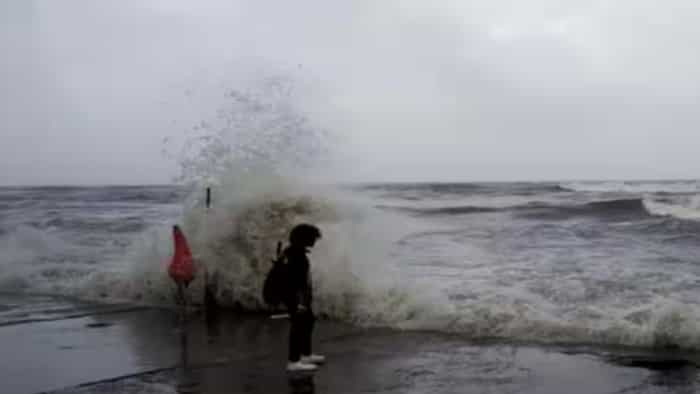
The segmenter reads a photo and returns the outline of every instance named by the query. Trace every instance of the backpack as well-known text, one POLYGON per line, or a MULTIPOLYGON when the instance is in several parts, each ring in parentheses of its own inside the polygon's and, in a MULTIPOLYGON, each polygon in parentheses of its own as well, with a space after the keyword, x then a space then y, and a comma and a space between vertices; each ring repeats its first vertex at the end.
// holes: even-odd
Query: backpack
POLYGON ((288 266, 286 262, 286 255, 282 250, 282 242, 278 242, 276 258, 272 261, 273 265, 266 277, 263 286, 263 299, 265 303, 272 307, 275 307, 283 303, 288 292, 288 266))

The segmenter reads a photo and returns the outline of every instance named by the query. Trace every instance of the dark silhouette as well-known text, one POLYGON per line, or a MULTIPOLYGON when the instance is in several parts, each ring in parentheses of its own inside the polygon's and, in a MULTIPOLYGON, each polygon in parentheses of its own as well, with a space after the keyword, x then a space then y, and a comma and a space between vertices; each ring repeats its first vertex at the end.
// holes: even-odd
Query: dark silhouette
POLYGON ((284 251, 287 267, 287 292, 284 302, 290 316, 289 356, 288 371, 309 371, 317 369, 315 364, 325 361, 322 356, 312 354, 311 341, 315 318, 312 308, 313 293, 310 272, 310 264, 307 254, 321 236, 320 230, 315 226, 308 224, 300 224, 291 230, 289 240, 290 244, 284 251))

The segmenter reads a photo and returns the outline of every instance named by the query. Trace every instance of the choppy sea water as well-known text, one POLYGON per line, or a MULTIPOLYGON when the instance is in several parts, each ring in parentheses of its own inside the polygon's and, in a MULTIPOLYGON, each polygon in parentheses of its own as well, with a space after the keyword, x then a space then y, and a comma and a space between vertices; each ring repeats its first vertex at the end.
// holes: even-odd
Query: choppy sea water
MULTIPOLYGON (((357 185, 314 190, 270 187, 243 195, 214 189, 214 209, 203 209, 201 199, 175 186, 9 188, 0 189, 0 292, 11 295, 34 294, 74 297, 101 302, 168 303, 171 290, 164 270, 170 251, 169 226, 183 223, 200 263, 217 276, 217 296, 222 304, 250 309, 262 308, 259 289, 275 244, 296 221, 315 221, 324 231, 324 238, 312 254, 318 313, 351 323, 456 333, 472 339, 491 338, 512 342, 700 348, 700 247, 700 183, 689 181, 650 182, 390 184, 357 185)), ((53 309, 22 304, 21 298, 8 297, 0 312, 6 316, 43 316, 53 309)))

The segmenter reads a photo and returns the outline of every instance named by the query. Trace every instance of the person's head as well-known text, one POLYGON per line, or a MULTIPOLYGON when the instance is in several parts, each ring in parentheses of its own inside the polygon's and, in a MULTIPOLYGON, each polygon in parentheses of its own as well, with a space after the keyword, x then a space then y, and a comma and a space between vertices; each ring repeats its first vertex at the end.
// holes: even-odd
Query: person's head
POLYGON ((321 232, 318 227, 308 224, 303 223, 296 226, 292 229, 290 233, 289 240, 291 245, 305 248, 309 248, 314 246, 316 241, 322 237, 321 232))

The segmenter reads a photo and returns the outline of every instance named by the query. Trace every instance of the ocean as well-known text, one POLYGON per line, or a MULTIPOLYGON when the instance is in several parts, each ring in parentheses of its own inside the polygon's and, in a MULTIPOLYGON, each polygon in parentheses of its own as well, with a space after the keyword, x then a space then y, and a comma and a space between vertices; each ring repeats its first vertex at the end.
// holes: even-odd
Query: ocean
POLYGON ((318 315, 354 325, 454 334, 472 341, 494 341, 510 344, 607 347, 614 346, 695 350, 700 346, 700 181, 525 183, 397 183, 330 186, 305 184, 287 179, 249 180, 213 187, 213 206, 204 207, 204 190, 179 186, 36 187, 0 189, 0 323, 51 316, 63 307, 51 299, 85 300, 100 305, 172 305, 173 288, 164 269, 172 252, 171 227, 179 223, 190 240, 198 266, 198 277, 190 293, 193 304, 200 302, 204 275, 214 284, 220 305, 238 310, 265 311, 260 289, 278 241, 282 241, 293 224, 306 221, 318 224, 325 235, 311 254, 318 315))

